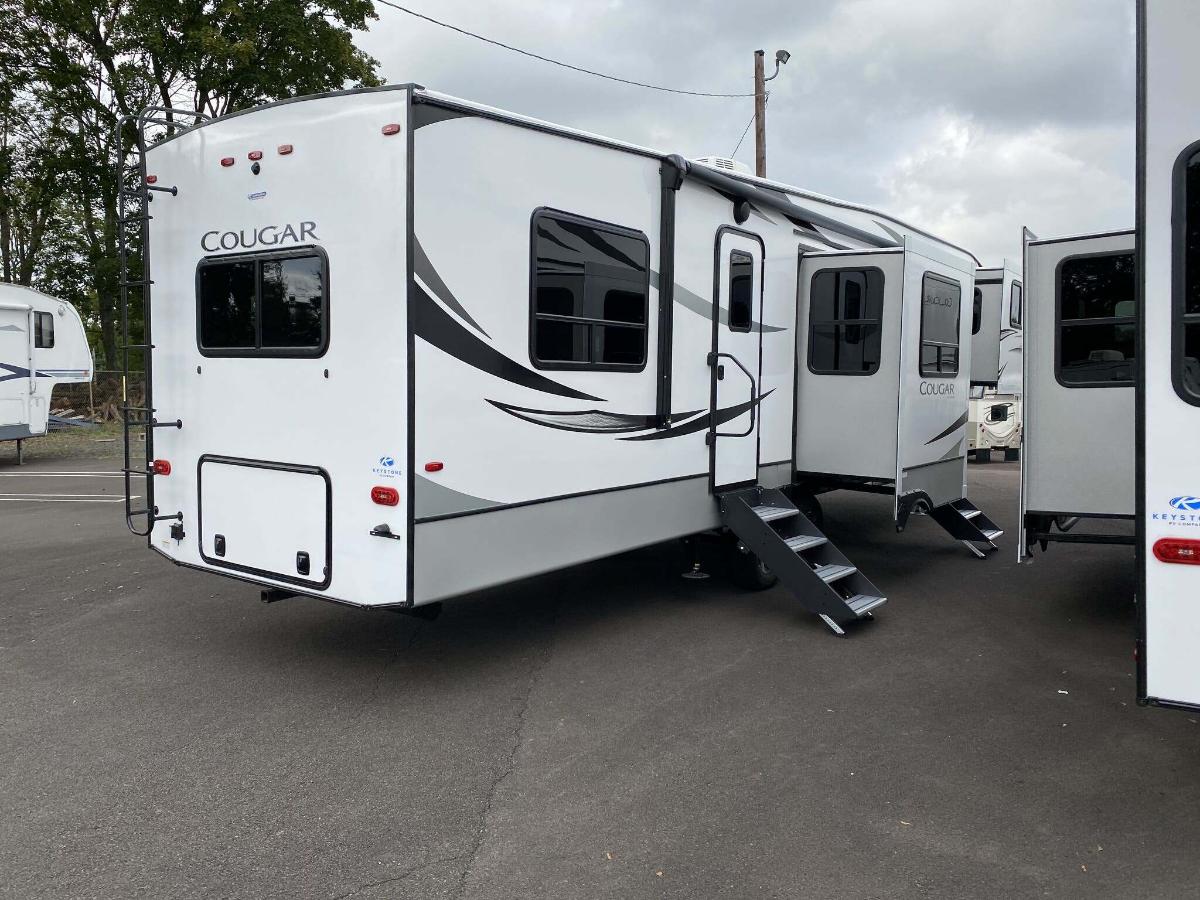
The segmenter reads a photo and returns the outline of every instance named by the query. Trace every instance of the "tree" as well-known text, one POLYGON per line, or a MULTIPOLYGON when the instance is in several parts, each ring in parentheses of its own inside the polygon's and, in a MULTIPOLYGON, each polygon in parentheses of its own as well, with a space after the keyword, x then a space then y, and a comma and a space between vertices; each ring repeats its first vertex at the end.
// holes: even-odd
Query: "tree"
POLYGON ((363 29, 375 14, 371 0, 260 0, 247 4, 225 0, 0 0, 0 20, 7 23, 0 40, 0 64, 11 68, 10 79, 45 120, 58 124, 54 186, 70 192, 72 211, 50 201, 55 220, 81 229, 80 247, 91 279, 107 367, 117 367, 118 275, 118 193, 134 140, 133 127, 127 124, 119 141, 123 158, 118 160, 117 123, 148 105, 164 107, 166 120, 190 125, 189 111, 219 115, 267 101, 356 85, 377 85, 376 61, 353 46, 351 29, 363 29))

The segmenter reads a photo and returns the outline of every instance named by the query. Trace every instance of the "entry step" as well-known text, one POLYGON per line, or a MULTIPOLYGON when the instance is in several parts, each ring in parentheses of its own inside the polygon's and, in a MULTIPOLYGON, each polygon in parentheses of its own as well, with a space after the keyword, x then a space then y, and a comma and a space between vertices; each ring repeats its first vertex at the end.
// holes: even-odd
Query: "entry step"
POLYGON ((857 568, 851 565, 829 564, 819 566, 814 569, 815 574, 828 584, 832 582, 846 577, 858 571, 857 568))
POLYGON ((983 532, 987 540, 993 541, 1004 534, 1003 530, 999 529, 988 529, 983 532))
POLYGON ((977 517, 981 515, 982 511, 976 508, 974 509, 967 509, 961 511, 964 518, 969 520, 977 517))
POLYGON ((785 540, 785 542, 792 551, 798 553, 824 545, 828 543, 828 539, 823 536, 815 536, 802 534, 785 540))
POLYGON ((858 594, 846 600, 847 605, 860 617, 886 602, 886 597, 858 594))
POLYGON ((770 522, 776 520, 787 518, 797 515, 798 511, 796 508, 786 508, 761 505, 752 507, 752 511, 764 522, 770 522))

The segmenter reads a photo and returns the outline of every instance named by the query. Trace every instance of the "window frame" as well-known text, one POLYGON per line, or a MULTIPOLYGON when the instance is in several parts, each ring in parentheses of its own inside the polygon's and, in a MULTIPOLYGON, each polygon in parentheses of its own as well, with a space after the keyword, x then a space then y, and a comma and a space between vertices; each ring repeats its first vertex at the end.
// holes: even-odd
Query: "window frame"
MULTIPOLYGON (((860 377, 870 377, 881 369, 883 350, 884 313, 886 306, 886 275, 879 266, 838 266, 834 265, 815 270, 808 281, 807 332, 806 365, 810 373, 817 375, 860 377), (880 315, 878 319, 863 318, 855 319, 838 318, 818 321, 813 318, 813 285, 817 277, 828 272, 838 274, 846 272, 862 273, 864 277, 871 272, 878 273, 880 280, 880 315), (880 338, 879 357, 871 371, 831 370, 813 368, 814 329, 816 325, 829 326, 841 326, 846 324, 863 326, 874 325, 878 327, 880 338)), ((835 279, 835 305, 837 300, 837 283, 835 279)))
POLYGON ((53 349, 55 345, 55 337, 54 314, 50 312, 34 310, 34 349, 53 349), (49 321, 49 343, 44 343, 46 330, 43 321, 49 321))
POLYGON ((206 358, 280 358, 313 359, 322 357, 327 353, 330 341, 331 295, 330 270, 327 252, 319 245, 303 245, 282 250, 263 251, 244 253, 207 255, 198 261, 194 277, 195 291, 195 337, 199 353, 206 358), (285 259, 310 257, 317 256, 321 262, 324 291, 324 301, 321 320, 321 341, 317 347, 262 347, 262 317, 261 313, 262 291, 261 263, 285 259), (255 266, 255 295, 254 299, 256 346, 228 348, 206 347, 202 339, 202 308, 201 275, 206 266, 252 262, 255 266))
POLYGON ((1019 330, 1022 330, 1023 312, 1024 307, 1023 284, 1021 281, 1014 279, 1010 284, 1009 309, 1009 327, 1019 330), (1020 300, 1017 309, 1017 313, 1015 318, 1013 314, 1013 296, 1016 291, 1020 291, 1020 300))
MULTIPOLYGON (((528 354, 531 365, 536 369, 546 371, 603 371, 633 373, 646 371, 649 360, 649 339, 651 308, 650 282, 651 248, 649 239, 645 233, 637 229, 587 217, 550 207, 541 206, 533 210, 530 218, 528 272, 528 354), (597 230, 639 240, 646 248, 646 265, 641 283, 645 299, 645 314, 641 323, 574 316, 539 313, 537 309, 537 225, 540 217, 566 221, 597 230), (642 329, 642 359, 641 364, 540 360, 536 351, 536 327, 539 319, 588 326, 589 357, 593 351, 592 328, 596 326, 607 326, 642 329)), ((586 291, 586 273, 584 282, 586 291)))
MULTIPOLYGON (((1200 155, 1200 141, 1195 141, 1184 148, 1177 157, 1173 167, 1171 189, 1172 222, 1171 281, 1172 304, 1171 309, 1171 377, 1173 389, 1178 397, 1190 406, 1200 406, 1200 396, 1187 389, 1183 378, 1183 363, 1186 346, 1186 329, 1188 325, 1200 326, 1200 313, 1186 313, 1188 278, 1187 267, 1187 173, 1189 160, 1200 155)), ((1192 276, 1200 279, 1200 271, 1192 276)))
MULTIPOLYGON (((1054 334, 1054 360, 1053 371, 1056 382, 1062 387, 1068 389, 1131 388, 1136 384, 1136 360, 1134 360, 1134 374, 1129 381, 1067 382, 1062 379, 1062 331, 1064 323, 1062 315, 1062 267, 1067 263, 1074 260, 1103 257, 1128 256, 1132 258, 1135 268, 1134 276, 1135 288, 1137 280, 1137 260, 1133 250, 1108 250, 1073 254, 1059 259, 1055 267, 1054 280, 1055 329, 1054 334)), ((1136 313, 1133 317, 1107 317, 1067 320, 1067 327, 1083 325, 1122 324, 1137 326, 1139 317, 1136 313)), ((1136 290, 1133 299, 1137 301, 1136 290)))
POLYGON ((916 355, 918 373, 921 378, 957 378, 963 373, 962 358, 962 350, 963 342, 961 333, 962 317, 962 304, 963 286, 961 282, 942 274, 927 270, 922 275, 920 300, 921 304, 918 351, 916 355), (925 302, 926 282, 931 279, 955 287, 958 291, 958 306, 955 331, 956 341, 953 345, 947 342, 929 341, 925 340, 925 302), (926 343, 940 347, 948 347, 953 346, 956 350, 955 370, 951 372, 934 371, 928 373, 922 360, 922 352, 926 343))

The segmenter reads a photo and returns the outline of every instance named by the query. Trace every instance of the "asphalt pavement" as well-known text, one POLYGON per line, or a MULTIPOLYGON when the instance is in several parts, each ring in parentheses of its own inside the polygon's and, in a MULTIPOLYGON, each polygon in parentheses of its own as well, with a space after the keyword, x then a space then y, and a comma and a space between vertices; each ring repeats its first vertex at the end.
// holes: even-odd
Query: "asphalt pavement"
POLYGON ((873 622, 837 639, 779 588, 750 595, 719 579, 684 581, 678 545, 657 546, 449 602, 436 622, 297 599, 264 605, 251 585, 174 567, 124 528, 113 461, 53 461, 0 468, 0 896, 17 898, 150 897, 326 898, 1159 897, 1194 896, 1200 880, 1200 724, 1188 713, 1137 707, 1134 696, 1133 558, 1131 548, 1059 546, 1020 568, 1015 562, 1016 464, 971 466, 972 498, 1007 531, 999 554, 979 562, 925 518, 896 535, 887 498, 839 493, 824 499, 828 533, 890 598, 873 622))

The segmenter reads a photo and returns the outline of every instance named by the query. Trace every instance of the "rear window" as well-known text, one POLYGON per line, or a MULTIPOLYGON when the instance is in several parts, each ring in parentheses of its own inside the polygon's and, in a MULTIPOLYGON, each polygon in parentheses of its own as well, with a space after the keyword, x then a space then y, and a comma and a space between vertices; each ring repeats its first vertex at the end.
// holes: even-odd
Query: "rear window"
POLYGON ((957 282, 927 271, 922 280, 922 302, 920 326, 920 375, 925 376, 954 376, 959 370, 959 326, 961 295, 961 287, 957 282))
POLYGON ((328 265, 324 253, 314 247, 298 251, 209 258, 201 261, 197 273, 197 295, 198 343, 203 354, 211 356, 321 356, 328 345, 328 265))
POLYGON ((1137 321, 1135 260, 1132 252, 1117 252, 1068 257, 1059 264, 1057 289, 1058 323, 1056 374, 1059 382, 1066 387, 1098 387, 1129 386, 1134 383, 1137 321))

